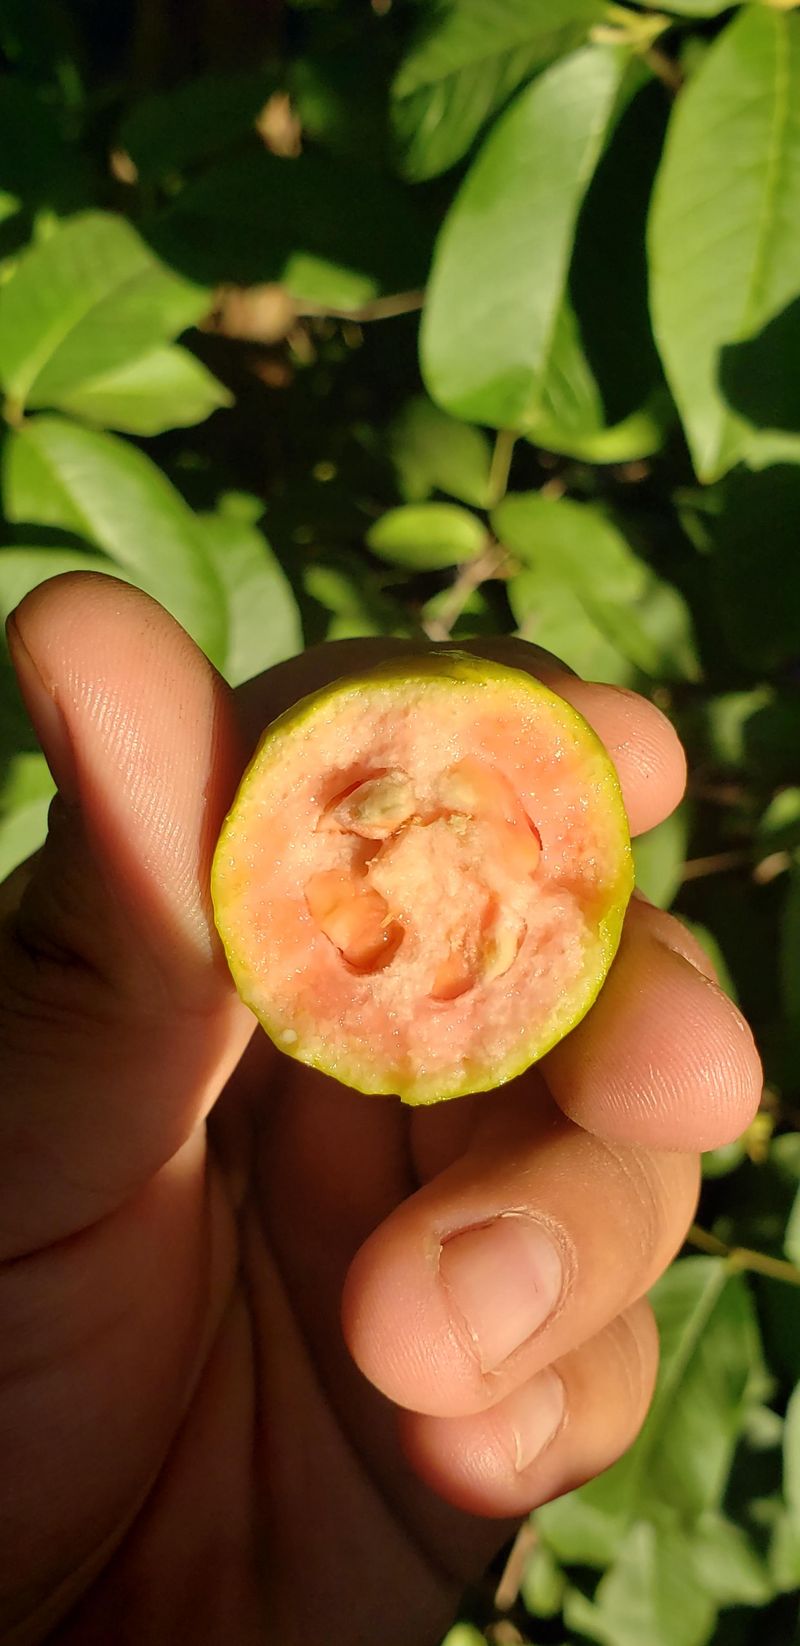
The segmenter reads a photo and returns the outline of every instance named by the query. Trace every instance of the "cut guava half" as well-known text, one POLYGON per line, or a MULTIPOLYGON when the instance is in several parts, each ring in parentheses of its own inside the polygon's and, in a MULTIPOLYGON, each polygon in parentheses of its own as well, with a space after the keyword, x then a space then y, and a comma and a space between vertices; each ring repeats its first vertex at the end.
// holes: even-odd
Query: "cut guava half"
POLYGON ((281 1051, 365 1093, 396 1094, 409 1104, 426 1104, 500 1086, 538 1060, 583 1018, 601 987, 617 948, 634 877, 629 831, 616 772, 603 745, 577 711, 526 672, 451 651, 399 659, 339 680, 301 701, 267 728, 246 771, 219 838, 211 874, 215 918, 237 990, 281 1051))

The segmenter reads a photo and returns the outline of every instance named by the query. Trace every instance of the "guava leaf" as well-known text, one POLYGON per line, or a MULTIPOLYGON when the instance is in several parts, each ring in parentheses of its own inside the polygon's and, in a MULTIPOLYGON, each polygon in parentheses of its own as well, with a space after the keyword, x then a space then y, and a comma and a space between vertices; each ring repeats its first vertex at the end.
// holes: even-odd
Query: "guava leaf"
POLYGON ((576 1590, 568 1592, 564 1618, 571 1627, 608 1646, 671 1646, 704 1646, 709 1639, 719 1607, 688 1565, 689 1542, 681 1528, 659 1527, 644 1521, 635 1524, 625 1537, 609 1570, 602 1576, 592 1603, 576 1590))
MULTIPOLYGON (((734 409, 721 380, 723 350, 751 339, 799 296, 800 286, 800 16, 759 5, 745 7, 715 41, 675 105, 653 200, 649 239, 654 330, 699 477, 711 482, 741 460, 772 449, 770 437, 734 409)), ((799 329, 793 371, 800 357, 799 329)))
POLYGON ((680 807, 656 827, 637 837, 633 846, 637 886, 651 902, 662 908, 669 908, 681 885, 688 837, 688 813, 685 805, 680 807))
POLYGON ((3 492, 6 514, 13 522, 29 522, 75 531, 102 550, 127 573, 129 578, 154 596, 176 617, 215 663, 224 664, 228 631, 221 587, 195 515, 164 475, 144 454, 115 436, 86 429, 61 418, 39 416, 10 435, 3 454, 3 492))
POLYGON ((229 638, 224 672, 231 685, 237 685, 302 650, 302 630, 298 608, 289 582, 265 537, 254 526, 222 514, 198 517, 209 554, 227 598, 229 638))
POLYGON ((548 566, 524 567, 507 582, 507 593, 518 631, 523 638, 550 651, 586 678, 620 686, 632 686, 637 676, 636 668, 610 641, 585 607, 576 591, 548 566))
POLYGON ((0 791, 0 883, 41 845, 46 835, 48 809, 56 788, 43 755, 32 752, 15 753, 4 770, 0 791))
POLYGON ((655 346, 649 316, 647 263, 644 242, 653 175, 658 163, 666 122, 663 88, 650 80, 634 93, 616 121, 584 197, 576 225, 567 289, 556 328, 549 370, 542 384, 538 410, 526 436, 540 446, 596 464, 640 460, 658 450, 675 415, 655 346))
POLYGON ((486 545, 487 537, 485 526, 475 515, 455 504, 443 503, 422 503, 405 505, 386 512, 367 532, 366 541, 372 552, 383 560, 412 570, 423 571, 443 568, 475 559, 486 545))
POLYGON ((592 45, 555 64, 524 90, 496 124, 478 155, 449 212, 438 239, 423 318, 420 347, 423 375, 432 398, 454 415, 491 426, 523 429, 535 423, 550 370, 566 289, 576 221, 583 197, 618 109, 630 56, 620 48, 592 45))
POLYGON ((488 506, 491 451, 486 435, 478 428, 451 417, 423 395, 408 401, 395 421, 390 432, 390 452, 398 477, 400 488, 407 501, 414 503, 427 500, 433 490, 439 490, 465 503, 482 508, 488 506))
POLYGON ((103 572, 125 578, 124 572, 105 555, 77 549, 62 549, 34 546, 17 547, 3 546, 0 550, 0 624, 4 624, 10 614, 26 595, 46 580, 68 572, 79 571, 103 572))
POLYGON ((46 240, 34 242, 18 261, 11 279, 0 290, 0 375, 7 397, 17 405, 59 406, 66 395, 87 380, 131 361, 196 322, 209 308, 209 293, 163 266, 124 218, 100 212, 84 212, 61 224, 46 240))
POLYGON ((665 1507, 691 1524, 705 1512, 720 1508, 752 1383, 762 1364, 762 1353, 752 1301, 744 1278, 730 1271, 724 1259, 695 1257, 678 1261, 660 1280, 652 1295, 661 1337, 661 1361, 655 1397, 642 1431, 629 1452, 606 1473, 583 1488, 537 1511, 536 1525, 560 1561, 601 1567, 614 1562, 620 1540, 635 1522, 662 1517, 665 1507))
POLYGON ((698 671, 690 615, 682 595, 636 555, 619 530, 592 506, 532 493, 509 494, 493 512, 492 521, 498 539, 527 565, 546 572, 569 588, 613 647, 644 673, 662 678, 697 678, 698 671))
POLYGON ((431 177, 449 168, 464 155, 489 116, 536 70, 582 44, 592 25, 602 19, 603 7, 593 0, 486 0, 449 0, 426 13, 394 81, 392 117, 404 174, 415 181, 431 177))
POLYGON ((193 354, 177 344, 154 349, 130 362, 86 380, 62 396, 60 402, 62 410, 92 425, 150 437, 172 428, 188 427, 205 420, 215 409, 232 404, 232 397, 224 387, 193 354))

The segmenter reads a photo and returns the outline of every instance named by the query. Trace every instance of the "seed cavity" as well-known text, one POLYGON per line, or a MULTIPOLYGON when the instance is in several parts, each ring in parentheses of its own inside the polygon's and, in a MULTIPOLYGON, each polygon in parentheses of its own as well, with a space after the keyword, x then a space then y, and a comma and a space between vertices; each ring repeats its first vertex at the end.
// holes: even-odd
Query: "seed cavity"
POLYGON ((328 815, 341 830, 372 840, 384 840, 414 816, 415 798, 411 780, 405 772, 397 770, 387 772, 362 782, 337 799, 328 810, 328 815))
POLYGON ((322 932, 338 949, 346 961, 357 971, 371 972, 387 963, 393 956, 403 935, 399 923, 392 919, 385 899, 362 878, 359 882, 352 874, 337 870, 320 871, 309 879, 305 888, 305 898, 310 913, 322 932))
POLYGON ((541 839, 510 780, 488 763, 469 755, 446 769, 422 802, 407 772, 400 769, 380 771, 341 790, 323 810, 318 826, 350 839, 348 863, 314 873, 305 886, 305 902, 314 921, 351 969, 361 973, 377 972, 394 959, 409 928, 418 928, 423 947, 434 949, 430 996, 436 1002, 452 1002, 480 984, 496 982, 512 969, 526 936, 526 922, 497 889, 512 880, 524 881, 536 873, 542 849, 541 839), (422 930, 439 885, 443 916, 451 910, 448 932, 422 930), (455 887, 466 872, 482 905, 472 916, 467 907, 458 915, 461 898, 455 887), (444 825, 452 846, 437 832, 444 825))

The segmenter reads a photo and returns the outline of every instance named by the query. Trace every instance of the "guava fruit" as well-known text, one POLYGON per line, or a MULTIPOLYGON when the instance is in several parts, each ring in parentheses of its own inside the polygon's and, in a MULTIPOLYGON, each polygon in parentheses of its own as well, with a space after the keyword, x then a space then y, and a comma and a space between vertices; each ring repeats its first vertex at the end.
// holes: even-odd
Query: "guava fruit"
POLYGON ((216 920, 237 990, 280 1050, 366 1093, 398 1094, 408 1104, 430 1103, 496 1087, 525 1070, 579 1022, 595 999, 615 954, 633 878, 629 833, 616 773, 604 747, 576 710, 523 671, 452 651, 393 660, 309 695, 268 727, 246 772, 216 847, 211 882, 216 920))

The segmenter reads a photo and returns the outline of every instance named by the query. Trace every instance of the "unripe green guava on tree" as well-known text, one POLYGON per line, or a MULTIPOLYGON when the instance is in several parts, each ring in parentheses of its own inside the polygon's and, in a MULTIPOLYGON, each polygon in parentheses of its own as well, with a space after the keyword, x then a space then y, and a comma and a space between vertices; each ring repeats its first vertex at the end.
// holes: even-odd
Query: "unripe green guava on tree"
POLYGON ((426 1104, 496 1087, 524 1071, 576 1025, 595 1001, 616 951, 633 880, 630 838, 616 771, 601 742, 576 710, 524 671, 451 651, 398 659, 342 679, 297 703, 265 730, 223 827, 213 863, 212 890, 216 921, 238 992, 282 1051, 365 1093, 397 1094, 408 1104, 426 1104))

